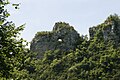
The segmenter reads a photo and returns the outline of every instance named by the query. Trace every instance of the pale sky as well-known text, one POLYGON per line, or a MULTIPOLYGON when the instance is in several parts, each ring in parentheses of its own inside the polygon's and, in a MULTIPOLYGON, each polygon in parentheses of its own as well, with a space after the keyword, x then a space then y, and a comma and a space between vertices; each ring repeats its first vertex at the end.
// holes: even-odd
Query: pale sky
POLYGON ((15 23, 17 24, 15 25, 20 25, 26 23, 25 29, 22 33, 22 37, 28 41, 31 41, 32 39, 38 31, 51 31, 55 23, 56 22, 60 22, 60 21, 68 23, 73 26, 74 26, 75 30, 76 30, 81 34, 86 35, 84 34, 88 34, 89 27, 95 26, 103 22, 110 14, 114 14, 115 13, 119 15, 120 17, 120 0, 10 0, 17 3, 21 3, 20 8, 19 10, 15 10, 11 8, 10 8, 9 12, 10 10, 11 15, 9 19, 15 23))

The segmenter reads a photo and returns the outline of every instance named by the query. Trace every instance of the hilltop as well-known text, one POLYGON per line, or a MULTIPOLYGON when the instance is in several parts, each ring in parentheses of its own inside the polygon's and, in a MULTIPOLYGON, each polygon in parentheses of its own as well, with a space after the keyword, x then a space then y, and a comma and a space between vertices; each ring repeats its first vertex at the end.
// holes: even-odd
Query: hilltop
POLYGON ((87 36, 82 36, 79 34, 77 32, 74 28, 67 23, 61 22, 56 23, 51 32, 38 32, 35 37, 32 41, 31 46, 31 51, 35 52, 37 53, 38 61, 36 64, 36 66, 37 68, 35 73, 33 74, 35 75, 37 80, 119 80, 120 78, 120 20, 119 16, 115 14, 116 15, 110 15, 103 23, 93 27, 92 26, 89 30, 90 37, 89 41, 87 36))

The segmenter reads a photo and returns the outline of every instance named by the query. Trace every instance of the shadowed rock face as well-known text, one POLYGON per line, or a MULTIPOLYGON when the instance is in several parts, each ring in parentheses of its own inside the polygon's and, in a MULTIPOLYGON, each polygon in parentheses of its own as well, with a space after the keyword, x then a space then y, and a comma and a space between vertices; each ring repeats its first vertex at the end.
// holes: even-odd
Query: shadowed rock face
POLYGON ((65 51, 74 50, 76 48, 79 38, 80 38, 78 32, 77 34, 77 30, 76 32, 73 27, 66 23, 60 22, 58 23, 56 23, 51 32, 39 32, 36 34, 34 39, 32 40, 30 48, 31 51, 38 53, 38 57, 37 55, 38 58, 42 58, 45 52, 49 50, 53 50, 60 49, 61 51, 65 51))
POLYGON ((90 40, 94 39, 97 34, 99 35, 99 32, 101 34, 102 33, 101 37, 102 36, 104 40, 105 41, 112 40, 113 41, 117 44, 120 43, 120 21, 119 16, 115 15, 112 15, 108 17, 105 21, 105 22, 95 27, 89 28, 90 39, 92 39, 90 40))

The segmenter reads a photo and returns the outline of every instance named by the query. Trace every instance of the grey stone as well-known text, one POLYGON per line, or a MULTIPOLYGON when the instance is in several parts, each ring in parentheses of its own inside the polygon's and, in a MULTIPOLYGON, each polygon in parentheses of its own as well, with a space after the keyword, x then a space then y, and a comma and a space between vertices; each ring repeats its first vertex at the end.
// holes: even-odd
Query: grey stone
MULTIPOLYGON (((120 43, 120 21, 119 16, 115 15, 112 15, 108 17, 105 21, 105 22, 95 27, 89 28, 90 41, 91 40, 93 39, 97 36, 95 35, 101 32, 102 34, 103 39, 104 37, 104 41, 108 42, 106 41, 111 40, 115 42, 115 44, 116 44, 120 43)), ((99 37, 98 38, 99 40, 99 37)))
POLYGON ((59 23, 56 23, 51 32, 38 32, 34 38, 33 39, 31 43, 30 50, 39 54, 38 55, 37 57, 40 58, 42 58, 45 52, 49 50, 54 50, 58 49, 62 51, 65 51, 66 52, 70 50, 74 50, 75 49, 79 39, 80 38, 79 35, 75 29, 74 31, 74 28, 67 23, 61 22, 57 22, 59 23))

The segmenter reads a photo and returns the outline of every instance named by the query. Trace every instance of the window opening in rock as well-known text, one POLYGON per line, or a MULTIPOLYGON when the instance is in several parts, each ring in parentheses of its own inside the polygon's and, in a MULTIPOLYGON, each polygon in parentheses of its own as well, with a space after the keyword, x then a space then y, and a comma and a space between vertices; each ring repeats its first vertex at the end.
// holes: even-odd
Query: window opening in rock
POLYGON ((59 38, 58 41, 60 42, 64 41, 63 40, 59 38))

